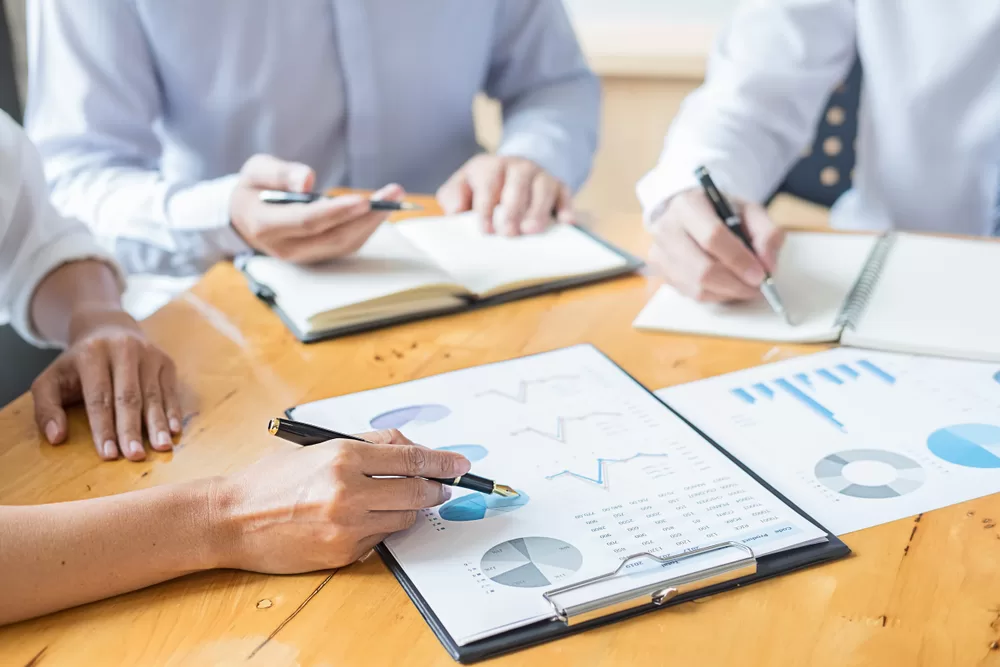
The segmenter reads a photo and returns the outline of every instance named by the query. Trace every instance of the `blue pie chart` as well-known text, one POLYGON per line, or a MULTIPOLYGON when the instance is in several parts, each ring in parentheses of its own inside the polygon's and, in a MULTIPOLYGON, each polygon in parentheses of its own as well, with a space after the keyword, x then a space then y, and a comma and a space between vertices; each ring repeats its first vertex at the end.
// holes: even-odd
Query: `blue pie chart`
POLYGON ((427 404, 402 407, 381 414, 371 419, 370 424, 372 428, 380 430, 385 429, 400 429, 411 424, 417 425, 437 422, 449 416, 452 412, 447 406, 435 404, 427 404))
POLYGON ((945 427, 934 432, 928 437, 928 447, 934 455, 950 463, 965 467, 986 469, 991 468, 1000 468, 1000 426, 985 424, 964 424, 945 427))
POLYGON ((455 452, 464 456, 471 462, 476 462, 485 458, 489 453, 487 449, 481 445, 471 444, 462 444, 458 445, 454 445, 438 447, 437 449, 441 451, 455 452))
POLYGON ((457 522, 476 521, 515 511, 526 505, 529 501, 529 496, 518 489, 519 496, 509 498, 493 495, 489 496, 476 492, 454 499, 442 506, 439 512, 441 518, 447 521, 457 522))

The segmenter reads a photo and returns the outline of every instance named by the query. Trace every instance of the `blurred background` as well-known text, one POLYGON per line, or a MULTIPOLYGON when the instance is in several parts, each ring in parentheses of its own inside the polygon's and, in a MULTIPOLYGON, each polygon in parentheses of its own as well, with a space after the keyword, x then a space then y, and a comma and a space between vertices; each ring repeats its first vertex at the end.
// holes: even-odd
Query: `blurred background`
MULTIPOLYGON (((591 179, 578 198, 579 207, 601 217, 640 211, 633 189, 639 178, 654 165, 667 129, 682 99, 703 81, 707 55, 715 35, 728 19, 739 0, 564 0, 590 64, 604 83, 604 109, 601 146, 591 179)), ((3 0, 10 34, 15 76, 23 101, 25 88, 24 43, 24 0, 3 0)), ((802 225, 822 224, 826 219, 826 210, 782 196, 776 202, 772 212, 780 223, 802 225)), ((474 105, 481 143, 489 148, 497 145, 501 130, 498 108, 483 98, 474 105)), ((2 66, 3 54, 0 48, 0 101, 12 85, 10 69, 2 66)))

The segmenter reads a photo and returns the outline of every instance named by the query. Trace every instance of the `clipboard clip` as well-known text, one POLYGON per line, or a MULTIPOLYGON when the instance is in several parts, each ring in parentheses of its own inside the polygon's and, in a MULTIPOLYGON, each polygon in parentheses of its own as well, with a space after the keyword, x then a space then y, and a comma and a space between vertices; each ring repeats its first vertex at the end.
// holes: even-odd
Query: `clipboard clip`
POLYGON ((757 560, 752 549, 743 543, 730 541, 698 548, 684 553, 662 557, 647 553, 637 553, 625 559, 615 571, 544 592, 543 597, 552 606, 557 619, 570 626, 597 618, 648 605, 660 606, 683 594, 756 574, 757 570, 757 560), (732 549, 737 556, 720 564, 715 564, 694 572, 646 583, 624 590, 577 602, 559 600, 584 589, 613 581, 637 563, 644 560, 667 567, 698 557, 720 552, 732 549))

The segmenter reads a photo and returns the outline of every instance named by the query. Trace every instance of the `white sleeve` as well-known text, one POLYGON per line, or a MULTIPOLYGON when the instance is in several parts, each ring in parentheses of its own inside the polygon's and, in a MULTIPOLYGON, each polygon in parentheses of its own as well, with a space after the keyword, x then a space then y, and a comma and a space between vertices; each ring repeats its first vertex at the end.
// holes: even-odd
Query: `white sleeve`
POLYGON ((736 196, 761 203, 772 194, 811 139, 828 97, 849 71, 856 57, 854 0, 748 0, 740 4, 731 22, 719 37, 709 60, 706 83, 685 100, 667 135, 658 165, 639 182, 636 190, 648 221, 673 195, 697 185, 693 172, 700 164, 708 167, 720 188, 736 196))
POLYGON ((12 325, 19 334, 31 343, 40 347, 55 347, 52 343, 43 339, 32 325, 31 316, 32 299, 38 286, 48 274, 65 263, 83 259, 101 259, 115 269, 120 285, 124 290, 124 279, 108 253, 97 244, 85 226, 79 222, 61 217, 50 204, 38 153, 19 126, 7 115, 0 111, 0 309, 9 309, 12 325))
POLYGON ((166 178, 159 169, 162 147, 154 128, 163 113, 157 66, 133 0, 103 0, 95 3, 76 0, 34 0, 28 4, 29 98, 25 116, 28 132, 42 154, 54 204, 63 213, 85 222, 102 241, 113 247, 129 273, 198 274, 219 260, 247 250, 247 246, 229 223, 229 200, 239 177, 235 174, 212 180, 187 182, 166 178))

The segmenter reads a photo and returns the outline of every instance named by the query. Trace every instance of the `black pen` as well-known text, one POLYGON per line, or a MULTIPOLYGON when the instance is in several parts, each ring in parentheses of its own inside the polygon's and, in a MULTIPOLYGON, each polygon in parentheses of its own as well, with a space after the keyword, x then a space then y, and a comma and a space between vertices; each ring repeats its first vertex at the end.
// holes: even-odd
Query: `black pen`
MULTIPOLYGON (((336 439, 343 439, 372 444, 370 442, 352 435, 345 434, 297 421, 279 418, 270 419, 268 429, 271 434, 302 446, 309 446, 336 439)), ((495 494, 506 497, 513 497, 520 495, 513 488, 473 474, 468 473, 462 476, 451 479, 427 478, 432 481, 447 485, 478 491, 485 494, 495 494)))
MULTIPOLYGON (((312 192, 302 193, 290 192, 277 190, 262 190, 259 194, 260 202, 271 204, 310 203, 326 197, 322 194, 312 192)), ((408 202, 399 202, 384 200, 370 200, 371 210, 376 211, 416 211, 423 210, 422 206, 408 202)))
MULTIPOLYGON (((760 261, 755 251, 741 219, 732 209, 725 197, 717 188, 706 167, 700 166, 694 172, 711 202, 716 213, 730 231, 734 233, 755 256, 760 261)), ((761 292, 774 312, 782 317, 790 326, 792 323, 777 290, 772 277, 768 271, 764 268, 765 278, 760 287, 761 292)))

